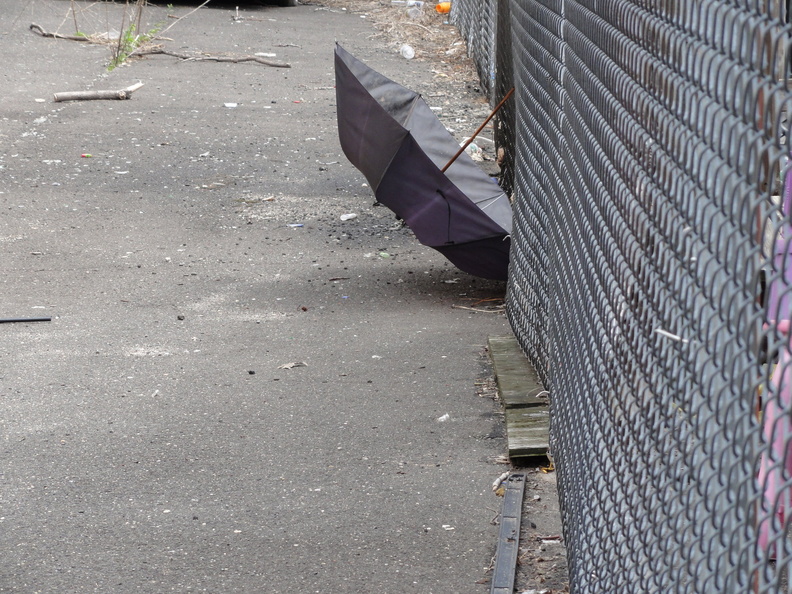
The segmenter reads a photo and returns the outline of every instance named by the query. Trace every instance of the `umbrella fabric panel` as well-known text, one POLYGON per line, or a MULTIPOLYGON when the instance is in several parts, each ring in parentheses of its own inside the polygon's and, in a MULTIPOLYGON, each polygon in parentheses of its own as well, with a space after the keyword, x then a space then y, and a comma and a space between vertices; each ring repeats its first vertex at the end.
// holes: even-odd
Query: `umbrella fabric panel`
POLYGON ((406 123, 410 117, 414 101, 420 97, 418 93, 399 84, 371 68, 350 54, 337 44, 335 53, 337 69, 340 62, 351 75, 355 77, 370 96, 401 125, 406 128, 406 123))
MULTIPOLYGON (((507 196, 494 180, 481 170, 468 154, 463 152, 444 174, 459 188, 464 188, 465 195, 510 234, 512 227, 512 208, 507 196)), ((418 97, 413 110, 405 125, 432 162, 441 170, 461 147, 422 98, 418 97)))
POLYGON ((507 280, 508 276, 510 241, 508 236, 500 236, 469 243, 436 247, 434 248, 458 268, 463 271, 478 277, 495 280, 507 280))
POLYGON ((349 161, 358 168, 375 191, 381 182, 382 176, 408 132, 380 104, 373 100, 372 95, 349 68, 339 51, 344 51, 337 45, 336 54, 336 86, 339 139, 343 150, 349 161))
POLYGON ((390 165, 376 193, 377 199, 391 209, 407 223, 421 242, 431 247, 475 241, 494 236, 503 237, 507 232, 487 216, 460 191, 432 162, 412 136, 408 134, 390 165))

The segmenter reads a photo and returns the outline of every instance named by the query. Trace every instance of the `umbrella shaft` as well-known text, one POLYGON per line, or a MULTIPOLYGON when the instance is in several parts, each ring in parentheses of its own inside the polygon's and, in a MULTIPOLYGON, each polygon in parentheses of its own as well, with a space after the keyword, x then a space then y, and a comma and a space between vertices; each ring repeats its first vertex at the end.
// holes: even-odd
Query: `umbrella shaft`
POLYGON ((492 112, 474 133, 461 147, 458 151, 445 166, 440 170, 444 173, 449 168, 476 137, 496 114, 513 93, 516 88, 512 87, 492 112))

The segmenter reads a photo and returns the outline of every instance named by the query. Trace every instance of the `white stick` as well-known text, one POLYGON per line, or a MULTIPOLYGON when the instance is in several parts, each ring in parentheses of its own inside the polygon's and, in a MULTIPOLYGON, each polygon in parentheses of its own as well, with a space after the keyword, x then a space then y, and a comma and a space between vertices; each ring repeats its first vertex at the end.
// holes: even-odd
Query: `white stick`
POLYGON ((81 100, 122 100, 129 99, 133 93, 144 85, 141 81, 124 89, 118 90, 105 90, 66 92, 54 93, 54 102, 81 100))

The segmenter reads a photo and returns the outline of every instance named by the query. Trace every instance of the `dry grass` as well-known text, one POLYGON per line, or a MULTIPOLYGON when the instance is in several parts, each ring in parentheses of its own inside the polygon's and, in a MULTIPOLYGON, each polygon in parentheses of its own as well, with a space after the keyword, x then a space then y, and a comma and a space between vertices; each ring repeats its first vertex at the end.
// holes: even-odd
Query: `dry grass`
POLYGON ((382 39, 397 51, 402 44, 410 44, 416 52, 415 59, 431 61, 437 70, 441 71, 447 76, 457 76, 461 79, 468 80, 477 78, 472 60, 467 55, 466 46, 457 29, 448 23, 449 15, 438 14, 430 4, 425 5, 420 16, 416 18, 409 17, 405 5, 392 5, 390 1, 352 0, 323 0, 322 5, 332 10, 343 10, 364 15, 371 21, 377 30, 373 37, 382 39))

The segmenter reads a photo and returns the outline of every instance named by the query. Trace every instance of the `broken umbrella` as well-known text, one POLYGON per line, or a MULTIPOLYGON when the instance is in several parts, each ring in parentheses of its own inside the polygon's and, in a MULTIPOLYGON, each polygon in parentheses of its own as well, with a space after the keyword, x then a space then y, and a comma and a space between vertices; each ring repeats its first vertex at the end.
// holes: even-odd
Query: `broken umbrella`
POLYGON ((507 278, 512 217, 510 202, 497 183, 484 173, 465 152, 448 166, 449 161, 458 151, 459 145, 419 94, 396 83, 370 68, 337 45, 335 53, 336 88, 339 136, 345 155, 365 176, 379 202, 387 206, 409 226, 420 242, 439 251, 459 269, 479 277, 502 280, 507 278))

